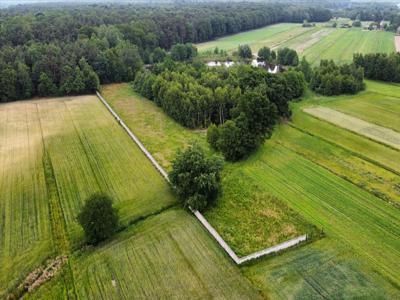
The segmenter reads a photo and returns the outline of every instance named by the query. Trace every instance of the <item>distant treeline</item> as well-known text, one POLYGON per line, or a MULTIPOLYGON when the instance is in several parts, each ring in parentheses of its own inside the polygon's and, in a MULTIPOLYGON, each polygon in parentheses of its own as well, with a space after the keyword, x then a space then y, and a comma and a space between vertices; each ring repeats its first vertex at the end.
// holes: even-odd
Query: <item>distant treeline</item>
POLYGON ((143 64, 153 63, 153 58, 160 52, 160 48, 168 50, 176 43, 201 42, 225 35, 281 22, 301 22, 305 19, 315 22, 328 20, 332 17, 329 10, 321 8, 287 4, 235 3, 215 3, 213 4, 193 4, 156 6, 136 5, 96 5, 68 6, 58 9, 54 7, 46 8, 39 6, 12 8, 0 11, 0 101, 9 101, 39 95, 43 96, 54 95, 77 94, 93 90, 99 82, 106 83, 132 81, 143 64), (84 78, 88 73, 91 78, 90 82, 84 78))
POLYGON ((364 69, 364 73, 366 78, 376 80, 380 80, 389 82, 393 82, 400 83, 400 53, 382 54, 384 53, 375 53, 373 54, 354 54, 353 59, 355 65, 364 69))

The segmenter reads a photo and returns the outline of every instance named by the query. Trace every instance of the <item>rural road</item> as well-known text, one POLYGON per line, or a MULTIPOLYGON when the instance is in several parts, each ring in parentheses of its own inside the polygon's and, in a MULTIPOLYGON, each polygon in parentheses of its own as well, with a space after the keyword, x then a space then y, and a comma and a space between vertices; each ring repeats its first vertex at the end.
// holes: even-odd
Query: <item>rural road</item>
POLYGON ((400 34, 399 36, 395 36, 395 45, 396 51, 400 53, 400 34))

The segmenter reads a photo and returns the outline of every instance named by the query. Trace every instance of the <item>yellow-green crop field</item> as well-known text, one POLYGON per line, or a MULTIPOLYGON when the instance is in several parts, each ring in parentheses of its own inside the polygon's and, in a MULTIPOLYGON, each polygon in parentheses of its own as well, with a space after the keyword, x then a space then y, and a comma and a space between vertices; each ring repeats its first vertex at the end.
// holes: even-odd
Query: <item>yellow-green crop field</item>
MULTIPOLYGON (((260 295, 242 275, 239 270, 229 259, 194 217, 180 209, 170 209, 132 226, 120 234, 111 242, 92 250, 82 251, 70 257, 75 286, 75 294, 78 299, 169 299, 173 298, 186 299, 203 299, 207 298, 230 299, 260 299, 260 295)), ((60 276, 48 284, 43 286, 34 295, 29 295, 28 299, 63 299, 65 287, 60 276)))
MULTIPOLYGON (((301 248, 272 258, 265 258, 240 269, 265 297, 302 299, 307 298, 352 298, 356 297, 395 298, 400 297, 400 279, 398 271, 400 267, 400 151, 309 115, 302 110, 313 105, 331 107, 372 123, 379 124, 373 119, 380 119, 380 126, 391 124, 396 127, 396 117, 388 111, 388 119, 384 121, 386 104, 396 109, 399 97, 397 93, 399 86, 367 81, 367 90, 355 96, 329 97, 319 97, 309 92, 303 100, 292 105, 293 115, 291 122, 277 126, 272 138, 254 154, 244 161, 225 165, 223 175, 223 193, 215 206, 206 213, 206 217, 232 247, 240 253, 246 253, 281 238, 276 232, 304 232, 316 225, 317 231, 323 230, 325 237, 301 248), (363 105, 380 107, 380 115, 376 116, 371 112, 364 115, 363 105), (260 229, 245 232, 244 228, 260 229)), ((175 148, 181 148, 195 140, 206 146, 204 136, 181 127, 163 114, 155 104, 137 96, 128 85, 105 86, 104 93, 117 112, 124 116, 125 120, 134 132, 141 137, 145 145, 153 145, 151 151, 168 160, 170 156, 152 140, 155 135, 161 145, 173 144, 175 148), (160 119, 173 132, 174 140, 158 131, 160 119), (154 117, 148 119, 145 126, 137 125, 144 110, 154 117), (150 137, 145 133, 152 131, 150 137), (153 114, 162 116, 155 118, 153 114)))
POLYGON ((220 38, 215 40, 203 43, 197 44, 200 53, 204 52, 211 51, 217 47, 231 53, 237 49, 240 44, 248 44, 255 55, 261 47, 266 46, 275 50, 279 48, 288 47, 296 50, 301 56, 305 56, 310 63, 317 64, 323 59, 332 59, 338 63, 351 62, 353 57, 353 53, 377 53, 375 52, 389 53, 395 51, 394 34, 390 32, 364 30, 360 28, 332 28, 331 23, 317 23, 315 27, 309 27, 303 28, 301 24, 293 24, 283 23, 220 38))
POLYGON ((76 217, 85 198, 92 193, 100 191, 105 192, 113 196, 123 224, 127 224, 140 217, 150 214, 176 203, 169 187, 105 109, 95 96, 83 96, 70 98, 24 101, 0 105, 0 216, 0 266, 0 297, 47 258, 61 253, 67 253, 81 242, 83 235, 76 221, 76 217))

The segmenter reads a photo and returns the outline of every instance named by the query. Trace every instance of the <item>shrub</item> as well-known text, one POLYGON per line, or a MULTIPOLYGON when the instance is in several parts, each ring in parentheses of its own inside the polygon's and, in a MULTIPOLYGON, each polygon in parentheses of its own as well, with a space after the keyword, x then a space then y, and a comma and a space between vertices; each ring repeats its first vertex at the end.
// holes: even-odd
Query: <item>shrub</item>
POLYGON ((83 208, 78 216, 78 220, 84 231, 87 242, 94 245, 112 236, 117 231, 119 220, 117 210, 112 205, 112 200, 108 195, 98 193, 92 195, 87 199, 83 208))

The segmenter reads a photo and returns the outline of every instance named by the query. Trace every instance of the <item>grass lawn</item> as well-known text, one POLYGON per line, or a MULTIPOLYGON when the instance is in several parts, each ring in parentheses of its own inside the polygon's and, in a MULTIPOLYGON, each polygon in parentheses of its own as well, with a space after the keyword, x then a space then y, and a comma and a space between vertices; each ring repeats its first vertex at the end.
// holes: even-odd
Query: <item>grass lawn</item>
MULTIPOLYGON (((194 217, 180 209, 171 209, 156 216, 147 219, 121 233, 112 241, 102 246, 75 255, 70 259, 74 276, 76 295, 81 299, 132 299, 132 297, 140 299, 158 299, 162 298, 199 299, 209 298, 228 299, 259 299, 260 295, 255 290, 194 217)), ((62 296, 63 285, 60 280, 51 282, 50 286, 42 286, 32 299, 57 299, 62 296)))
POLYGON ((94 95, 56 99, 47 99, 9 103, 0 105, 0 159, 1 163, 0 184, 0 260, 2 268, 0 275, 0 297, 17 282, 25 277, 28 272, 43 262, 45 258, 61 252, 68 252, 70 245, 78 245, 83 236, 81 230, 76 221, 76 217, 86 197, 92 193, 100 191, 110 194, 114 199, 123 224, 160 210, 175 202, 169 186, 114 120, 98 99, 94 95))

